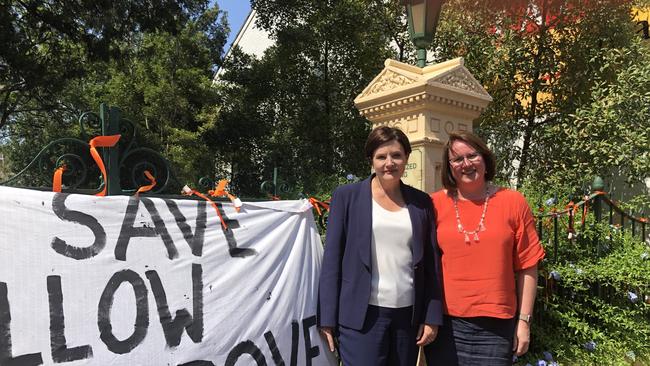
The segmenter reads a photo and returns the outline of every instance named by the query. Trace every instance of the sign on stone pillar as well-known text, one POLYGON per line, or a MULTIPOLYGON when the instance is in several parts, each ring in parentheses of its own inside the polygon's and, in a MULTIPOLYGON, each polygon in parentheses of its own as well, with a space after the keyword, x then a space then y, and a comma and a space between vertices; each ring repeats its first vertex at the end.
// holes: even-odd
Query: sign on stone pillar
POLYGON ((432 192, 441 188, 442 149, 451 131, 472 131, 474 121, 486 107, 492 99, 482 86, 465 67, 462 57, 441 63, 421 68, 390 59, 385 61, 385 67, 362 92, 355 100, 355 104, 362 115, 372 122, 373 128, 386 125, 399 128, 408 136, 413 151, 410 156, 403 179, 405 183, 427 192, 432 192))

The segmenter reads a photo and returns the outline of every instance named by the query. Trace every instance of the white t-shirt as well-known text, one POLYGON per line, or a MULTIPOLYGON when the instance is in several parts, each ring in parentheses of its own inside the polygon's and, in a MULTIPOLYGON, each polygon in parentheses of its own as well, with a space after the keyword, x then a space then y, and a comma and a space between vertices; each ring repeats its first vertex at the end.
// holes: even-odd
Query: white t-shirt
POLYGON ((412 226, 409 213, 406 207, 394 212, 386 210, 373 200, 372 211, 372 241, 371 245, 372 273, 371 290, 369 304, 382 307, 395 308, 405 307, 413 305, 414 299, 412 257, 412 226))

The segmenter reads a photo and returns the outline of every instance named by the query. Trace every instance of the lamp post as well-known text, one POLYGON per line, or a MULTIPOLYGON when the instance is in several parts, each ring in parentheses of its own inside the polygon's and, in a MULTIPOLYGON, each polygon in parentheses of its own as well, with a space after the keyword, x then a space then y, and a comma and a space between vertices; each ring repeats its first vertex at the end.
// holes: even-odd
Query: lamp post
POLYGON ((417 49, 418 67, 424 67, 426 64, 426 48, 432 43, 437 25, 442 5, 445 0, 401 0, 406 7, 408 21, 409 35, 417 49))

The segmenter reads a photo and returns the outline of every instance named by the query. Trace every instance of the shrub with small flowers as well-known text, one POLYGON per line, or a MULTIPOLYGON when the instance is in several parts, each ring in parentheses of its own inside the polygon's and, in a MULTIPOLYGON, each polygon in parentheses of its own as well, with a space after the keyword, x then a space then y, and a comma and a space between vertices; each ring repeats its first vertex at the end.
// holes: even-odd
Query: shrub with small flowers
MULTIPOLYGON (((544 232, 542 241, 548 255, 539 267, 538 291, 529 352, 518 359, 515 365, 597 365, 650 366, 650 301, 650 246, 641 240, 638 227, 634 236, 630 232, 630 225, 624 228, 616 221, 610 225, 604 210, 603 221, 597 223, 590 209, 583 222, 581 209, 570 224, 568 215, 558 217, 559 230, 575 230, 575 236, 558 235, 557 247, 553 242, 552 218, 542 220, 544 232)), ((544 197, 536 196, 536 192, 524 191, 532 207, 542 207, 547 213, 550 209, 544 197)), ((555 208, 560 211, 562 203, 570 200, 560 198, 555 208)))

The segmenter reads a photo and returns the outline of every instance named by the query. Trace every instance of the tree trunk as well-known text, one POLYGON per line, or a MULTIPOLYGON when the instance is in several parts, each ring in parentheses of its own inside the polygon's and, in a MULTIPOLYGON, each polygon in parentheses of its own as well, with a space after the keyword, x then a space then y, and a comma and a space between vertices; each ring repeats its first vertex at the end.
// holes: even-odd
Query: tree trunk
POLYGON ((532 73, 531 94, 531 101, 529 109, 528 117, 524 128, 523 141, 520 158, 520 163, 518 167, 516 176, 517 180, 516 185, 516 189, 520 188, 526 176, 526 171, 530 158, 532 136, 534 131, 537 126, 536 121, 537 118, 538 96, 540 90, 541 76, 541 60, 545 50, 543 42, 546 35, 545 33, 547 29, 546 24, 546 16, 548 11, 547 6, 547 1, 545 0, 542 5, 542 12, 540 28, 537 41, 537 52, 534 58, 534 72, 532 73))

